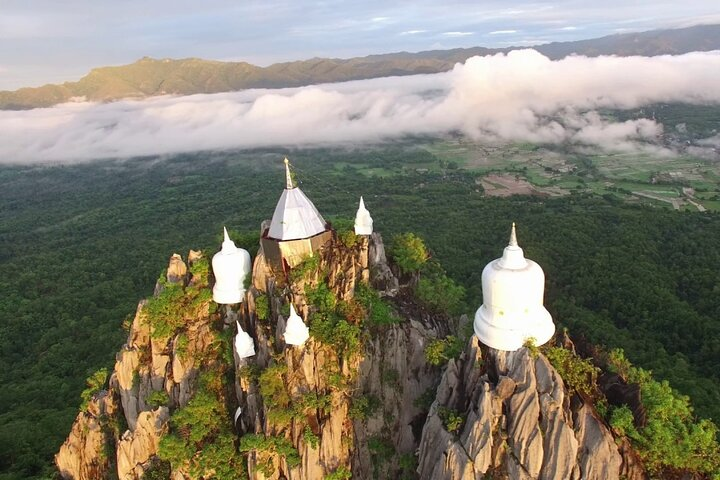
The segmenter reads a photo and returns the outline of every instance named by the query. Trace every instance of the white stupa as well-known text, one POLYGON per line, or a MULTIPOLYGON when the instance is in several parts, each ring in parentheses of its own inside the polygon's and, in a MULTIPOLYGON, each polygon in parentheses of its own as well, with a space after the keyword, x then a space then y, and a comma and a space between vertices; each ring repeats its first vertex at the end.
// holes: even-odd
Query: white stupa
POLYGON ((284 340, 286 344, 299 346, 304 344, 309 337, 309 329, 304 323, 302 319, 296 312, 292 303, 290 305, 290 314, 287 320, 284 336, 284 340))
POLYGON ((212 261, 212 267, 216 282, 213 289, 213 300, 219 304, 234 304, 242 302, 245 294, 244 282, 246 277, 251 271, 251 262, 249 253, 245 250, 237 247, 229 237, 227 230, 224 227, 224 238, 221 251, 214 255, 212 261))
POLYGON ((236 335, 234 341, 234 345, 235 351, 239 358, 245 358, 250 357, 255 355, 254 343, 253 340, 247 332, 243 331, 238 321, 236 321, 238 333, 236 335))
POLYGON ((528 339, 533 339, 537 347, 550 340, 555 331, 555 326, 549 313, 543 305, 544 287, 544 272, 538 264, 525 258, 522 250, 517 243, 515 227, 513 223, 509 244, 504 250, 502 257, 489 263, 482 272, 483 305, 476 311, 474 322, 474 332, 482 343, 498 350, 513 351, 521 348, 528 339))
POLYGON ((292 178, 289 167, 289 160, 284 159, 286 171, 286 186, 276 206, 269 229, 268 236, 274 239, 283 241, 309 238, 326 231, 326 222, 313 204, 298 187, 293 184, 292 178))
POLYGON ((371 235, 373 232, 373 220, 369 212, 366 208, 364 202, 363 198, 361 195, 358 209, 356 214, 354 227, 356 235, 371 235))

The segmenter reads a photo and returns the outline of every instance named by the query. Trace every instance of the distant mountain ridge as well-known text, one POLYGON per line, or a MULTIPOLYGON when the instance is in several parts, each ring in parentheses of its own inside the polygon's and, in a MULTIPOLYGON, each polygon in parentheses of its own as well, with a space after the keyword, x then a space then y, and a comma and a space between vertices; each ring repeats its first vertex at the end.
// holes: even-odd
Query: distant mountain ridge
POLYGON ((573 54, 590 56, 609 55, 629 56, 634 55, 652 56, 666 54, 679 54, 720 49, 720 25, 701 25, 686 28, 612 35, 594 39, 566 42, 557 42, 531 47, 486 48, 478 47, 427 51, 415 53, 402 52, 344 59, 321 58, 273 64, 267 67, 260 67, 244 62, 222 62, 194 58, 180 59, 154 59, 146 57, 128 65, 96 68, 78 81, 10 91, 0 91, 0 109, 27 109, 50 106, 80 97, 93 101, 110 101, 126 98, 141 98, 166 94, 183 95, 235 91, 250 88, 279 88, 383 77, 444 72, 473 56, 499 53, 524 48, 533 48, 554 60, 573 54))

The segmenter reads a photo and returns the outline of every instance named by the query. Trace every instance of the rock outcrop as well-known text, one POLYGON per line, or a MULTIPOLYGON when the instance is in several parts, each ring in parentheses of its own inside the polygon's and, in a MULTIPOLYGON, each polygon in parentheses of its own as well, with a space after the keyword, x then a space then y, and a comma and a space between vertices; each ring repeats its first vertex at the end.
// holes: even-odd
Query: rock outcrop
POLYGON ((628 476, 627 457, 619 450, 614 437, 590 403, 584 401, 577 395, 570 396, 557 372, 540 352, 531 353, 526 347, 512 353, 484 348, 474 336, 460 359, 450 361, 439 386, 436 398, 424 427, 420 447, 420 479, 487 478, 540 479, 617 479, 628 476), (447 411, 464 419, 462 427, 453 432, 448 432, 447 411))
POLYGON ((105 419, 116 415, 118 407, 116 400, 112 395, 105 390, 95 395, 88 404, 86 411, 80 412, 73 425, 72 430, 55 457, 55 462, 62 477, 67 479, 88 480, 107 478, 110 472, 111 464, 107 452, 112 450, 114 443, 111 432, 105 419))
MULTIPOLYGON (((359 354, 347 356, 312 338, 301 347, 285 346, 282 338, 285 322, 283 311, 291 301, 306 322, 315 310, 306 293, 324 281, 338 301, 352 302, 358 283, 375 285, 383 297, 394 297, 399 291, 398 282, 389 268, 380 235, 376 233, 369 237, 361 237, 350 247, 335 241, 322 251, 317 268, 300 277, 292 279, 278 278, 265 266, 262 251, 256 257, 251 288, 244 308, 239 309, 241 325, 250 329, 256 341, 256 356, 249 359, 236 359, 238 371, 250 364, 263 369, 272 364, 286 365, 288 374, 284 377, 290 396, 296 399, 311 393, 321 396, 329 396, 330 408, 314 412, 280 430, 291 439, 299 451, 302 462, 293 469, 278 461, 274 474, 264 478, 317 479, 344 469, 358 478, 371 478, 374 472, 385 479, 398 470, 389 462, 377 469, 368 443, 382 441, 398 458, 403 454, 412 457, 418 443, 421 423, 426 413, 413 403, 436 386, 441 371, 425 362, 424 348, 429 341, 448 334, 447 325, 420 319, 384 326, 374 335, 367 336, 359 354), (349 413, 362 401, 370 401, 374 407, 360 418, 349 413), (269 307, 268 318, 259 319, 256 308, 260 296, 269 307), (319 438, 317 445, 308 444, 303 435, 306 427, 319 438)), ((279 434, 277 424, 268 420, 268 408, 260 393, 260 385, 240 378, 236 388, 242 413, 239 422, 243 431, 273 435, 279 434)), ((250 455, 248 465, 251 474, 260 475, 257 470, 258 459, 250 455)))
POLYGON ((169 417, 168 407, 162 406, 153 411, 143 411, 138 417, 134 431, 127 430, 123 435, 117 445, 117 470, 119 480, 130 480, 142 477, 146 470, 149 461, 157 453, 160 439, 166 428, 169 417))
MULTIPOLYGON (((386 257, 381 235, 375 233, 347 243, 336 239, 320 251, 316 259, 283 275, 270 270, 261 251, 255 257, 252 276, 243 304, 217 307, 210 303, 212 282, 200 252, 191 251, 187 266, 177 254, 171 258, 165 278, 156 285, 155 298, 140 302, 127 340, 118 353, 107 391, 97 395, 77 420, 55 460, 62 478, 78 480, 112 478, 139 480, 149 472, 176 480, 214 476, 214 468, 232 468, 239 478, 279 479, 364 478, 480 479, 485 478, 554 479, 644 478, 642 466, 627 442, 617 443, 590 403, 568 393, 559 375, 543 355, 532 356, 528 350, 505 352, 485 349, 473 336, 461 358, 449 361, 444 370, 428 363, 424 354, 429 343, 458 332, 452 321, 424 308, 395 277, 386 257), (213 391, 223 416, 217 423, 232 439, 216 467, 202 466, 200 450, 181 462, 158 458, 162 436, 190 437, 191 428, 177 432, 172 415, 191 404, 208 372, 215 372, 213 391), (286 345, 283 336, 290 303, 311 329, 311 337, 301 346, 286 345), (356 294, 361 285, 374 287, 374 298, 403 318, 374 324, 369 321, 372 306, 360 304, 356 294), (229 355, 237 323, 252 337, 256 354, 248 359, 229 355), (157 298, 172 299, 175 292, 182 309, 159 303, 157 298), (323 311, 318 304, 333 303, 332 309, 323 311), (149 321, 150 312, 161 320, 149 321), (255 443, 243 445, 251 436, 255 443)), ((463 316, 459 329, 469 321, 463 316)))

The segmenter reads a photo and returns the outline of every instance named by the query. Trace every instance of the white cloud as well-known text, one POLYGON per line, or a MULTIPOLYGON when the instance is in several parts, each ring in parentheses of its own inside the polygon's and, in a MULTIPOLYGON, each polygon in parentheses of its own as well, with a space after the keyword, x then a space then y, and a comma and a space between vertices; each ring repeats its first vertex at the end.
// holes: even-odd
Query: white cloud
POLYGON ((474 32, 462 31, 450 31, 448 32, 443 32, 442 34, 443 36, 454 37, 469 36, 474 34, 474 32))
POLYGON ((626 109, 659 102, 720 103, 720 52, 693 53, 679 56, 638 57, 570 57, 554 62, 531 49, 490 56, 472 58, 447 73, 387 78, 277 90, 260 89, 221 94, 155 98, 139 101, 120 101, 113 103, 71 103, 49 108, 26 111, 0 111, 0 130, 4 135, 0 147, 0 163, 80 162, 103 157, 123 157, 175 153, 186 151, 271 146, 302 146, 389 140, 411 134, 442 134, 457 130, 476 140, 501 140, 579 144, 612 151, 641 150, 666 153, 656 142, 662 127, 648 118, 614 123, 595 112, 600 109, 626 109))
POLYGON ((425 31, 427 30, 408 30, 400 33, 400 35, 414 35, 427 32, 425 31))
POLYGON ((497 35, 512 34, 517 33, 517 30, 496 30, 498 31, 493 31, 489 32, 489 35, 497 35))

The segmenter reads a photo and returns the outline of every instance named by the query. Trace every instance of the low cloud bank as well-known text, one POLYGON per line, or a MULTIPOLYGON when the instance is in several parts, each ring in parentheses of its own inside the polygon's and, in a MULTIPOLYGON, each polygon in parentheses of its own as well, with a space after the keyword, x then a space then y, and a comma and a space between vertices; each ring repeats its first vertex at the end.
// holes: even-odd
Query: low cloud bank
POLYGON ((190 151, 269 146, 302 146, 357 142, 378 142, 409 135, 460 132, 476 140, 575 143, 615 151, 640 150, 663 152, 656 140, 663 127, 649 118, 616 123, 601 116, 596 110, 611 108, 628 109, 659 102, 720 104, 720 52, 693 53, 677 56, 641 57, 570 57, 554 62, 531 49, 483 57, 473 57, 447 73, 376 79, 279 90, 260 89, 221 94, 155 98, 106 104, 74 103, 27 111, 0 111, 0 164, 77 162, 99 158, 165 154, 190 151))

